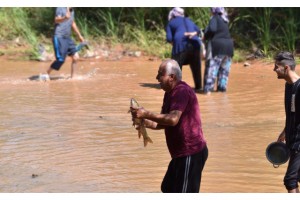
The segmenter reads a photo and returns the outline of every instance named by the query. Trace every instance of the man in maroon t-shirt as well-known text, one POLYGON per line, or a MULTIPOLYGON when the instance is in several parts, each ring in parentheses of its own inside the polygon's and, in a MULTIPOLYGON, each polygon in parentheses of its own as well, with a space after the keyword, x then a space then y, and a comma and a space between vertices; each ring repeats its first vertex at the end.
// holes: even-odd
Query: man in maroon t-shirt
POLYGON ((136 109, 131 108, 133 118, 137 118, 144 119, 145 125, 147 128, 154 129, 165 129, 166 140, 169 151, 172 158, 165 176, 162 182, 161 188, 162 192, 184 193, 187 192, 200 192, 201 174, 208 156, 208 151, 203 134, 200 116, 200 111, 196 95, 193 89, 181 80, 182 75, 178 63, 174 60, 169 59, 162 62, 159 68, 158 73, 156 78, 159 82, 161 87, 165 92, 161 114, 156 114, 141 108, 136 109))

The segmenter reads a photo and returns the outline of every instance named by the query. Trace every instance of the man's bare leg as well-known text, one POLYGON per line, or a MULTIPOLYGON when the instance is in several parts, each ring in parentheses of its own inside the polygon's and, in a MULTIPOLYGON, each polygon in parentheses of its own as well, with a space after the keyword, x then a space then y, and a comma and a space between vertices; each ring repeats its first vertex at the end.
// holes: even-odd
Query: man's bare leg
POLYGON ((77 62, 77 61, 79 57, 78 53, 75 53, 72 57, 71 72, 71 78, 73 78, 75 74, 75 70, 77 62))
POLYGON ((52 68, 50 66, 48 70, 47 69, 47 73, 49 76, 52 71, 52 68))

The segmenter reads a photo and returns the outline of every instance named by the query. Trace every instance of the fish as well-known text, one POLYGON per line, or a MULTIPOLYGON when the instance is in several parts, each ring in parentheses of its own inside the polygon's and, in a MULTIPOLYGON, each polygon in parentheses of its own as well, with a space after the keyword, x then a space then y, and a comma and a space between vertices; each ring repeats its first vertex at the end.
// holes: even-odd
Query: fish
MULTIPOLYGON (((139 139, 142 135, 143 137, 144 143, 144 147, 146 147, 148 143, 153 143, 153 142, 147 133, 146 128, 144 124, 144 119, 140 119, 137 118, 133 119, 133 126, 135 127, 137 125, 139 126, 138 133, 138 135, 139 139)), ((133 98, 131 98, 130 101, 130 107, 134 108, 138 108, 140 107, 137 101, 133 98)), ((130 113, 130 110, 129 111, 130 113)))

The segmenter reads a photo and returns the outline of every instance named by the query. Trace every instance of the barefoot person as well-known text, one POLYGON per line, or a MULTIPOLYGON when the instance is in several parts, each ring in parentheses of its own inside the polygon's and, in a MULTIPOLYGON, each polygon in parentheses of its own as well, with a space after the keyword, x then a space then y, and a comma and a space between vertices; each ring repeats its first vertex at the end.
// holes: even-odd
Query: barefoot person
POLYGON ((132 116, 133 118, 144 119, 144 124, 146 128, 155 129, 164 129, 168 148, 172 158, 162 183, 161 188, 162 192, 167 193, 198 193, 200 189, 201 178, 203 169, 208 156, 208 151, 202 129, 199 106, 195 92, 191 87, 181 80, 182 75, 181 72, 180 67, 176 61, 169 59, 161 63, 156 78, 160 84, 161 88, 165 91, 161 114, 156 114, 143 108, 131 108, 132 116))
POLYGON ((286 121, 285 126, 278 138, 278 141, 286 141, 286 144, 290 150, 291 154, 287 170, 284 179, 284 184, 286 188, 289 193, 299 193, 298 183, 300 180, 300 78, 295 71, 296 64, 294 58, 293 54, 289 52, 279 52, 275 57, 275 64, 274 71, 277 73, 278 79, 282 79, 285 80, 285 105, 286 121))
POLYGON ((66 55, 71 56, 72 60, 70 77, 73 78, 77 60, 79 58, 77 51, 79 51, 71 37, 71 29, 73 29, 82 43, 84 40, 78 29, 74 19, 74 9, 70 7, 56 7, 55 22, 55 26, 53 40, 53 45, 56 59, 51 65, 47 71, 47 74, 42 75, 41 79, 50 80, 49 76, 52 70, 59 70, 65 61, 66 55))

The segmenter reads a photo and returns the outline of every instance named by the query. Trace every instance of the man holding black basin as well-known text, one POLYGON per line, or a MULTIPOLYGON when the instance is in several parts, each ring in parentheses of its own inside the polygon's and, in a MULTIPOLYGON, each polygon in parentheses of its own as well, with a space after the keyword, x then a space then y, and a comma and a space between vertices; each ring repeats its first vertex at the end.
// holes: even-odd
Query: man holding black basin
POLYGON ((298 182, 300 182, 300 77, 295 71, 296 63, 293 54, 289 52, 283 51, 278 53, 275 57, 275 62, 274 71, 277 73, 278 79, 283 79, 286 81, 285 86, 285 105, 286 121, 285 126, 278 138, 278 141, 282 142, 285 141, 287 146, 290 150, 290 158, 287 170, 284 179, 284 184, 286 188, 289 193, 299 193, 298 182))

